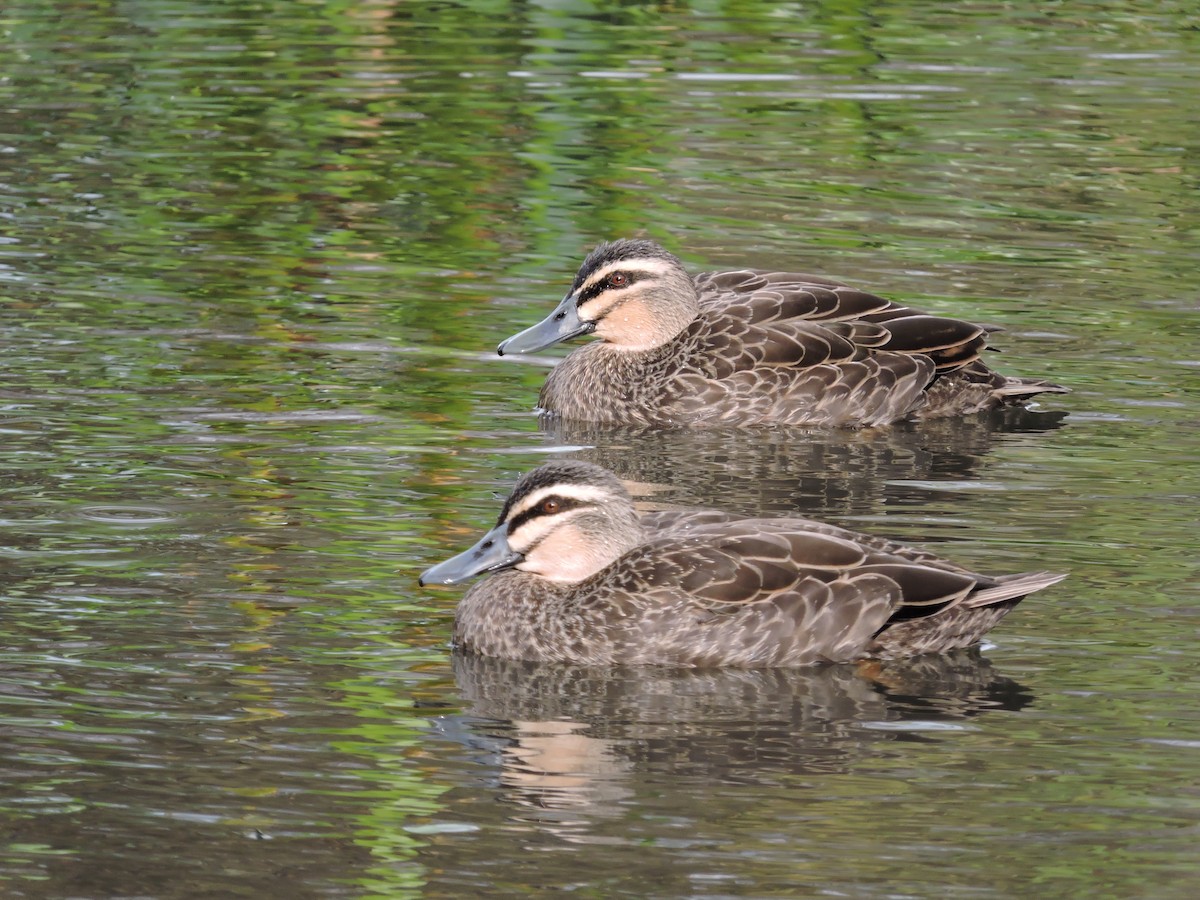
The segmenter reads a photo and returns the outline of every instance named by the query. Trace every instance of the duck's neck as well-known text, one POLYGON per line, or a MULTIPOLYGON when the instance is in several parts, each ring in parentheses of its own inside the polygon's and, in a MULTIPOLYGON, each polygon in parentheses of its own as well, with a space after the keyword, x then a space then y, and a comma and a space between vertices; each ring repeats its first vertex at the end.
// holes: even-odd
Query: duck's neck
POLYGON ((549 374, 539 395, 539 407, 569 419, 607 424, 644 422, 657 405, 662 391, 661 378, 656 374, 663 356, 669 354, 674 342, 643 351, 617 350, 609 343, 597 341, 577 349, 556 366, 549 374))

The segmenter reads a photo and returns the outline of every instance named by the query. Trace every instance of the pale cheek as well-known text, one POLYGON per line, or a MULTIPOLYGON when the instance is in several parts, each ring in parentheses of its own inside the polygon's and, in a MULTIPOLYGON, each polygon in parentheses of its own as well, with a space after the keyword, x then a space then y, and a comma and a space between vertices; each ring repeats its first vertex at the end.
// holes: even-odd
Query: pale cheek
POLYGON ((604 564, 596 559, 589 544, 581 539, 572 529, 562 533, 549 536, 532 551, 517 568, 555 581, 577 582, 595 573, 604 564))
POLYGON ((588 321, 597 322, 598 328, 603 326, 603 318, 611 303, 603 303, 598 300, 591 300, 578 307, 577 313, 581 321, 588 322, 588 321))
POLYGON ((631 301, 612 311, 599 323, 596 331, 597 335, 615 344, 632 349, 644 349, 656 345, 660 342, 656 333, 656 325, 643 304, 631 301))

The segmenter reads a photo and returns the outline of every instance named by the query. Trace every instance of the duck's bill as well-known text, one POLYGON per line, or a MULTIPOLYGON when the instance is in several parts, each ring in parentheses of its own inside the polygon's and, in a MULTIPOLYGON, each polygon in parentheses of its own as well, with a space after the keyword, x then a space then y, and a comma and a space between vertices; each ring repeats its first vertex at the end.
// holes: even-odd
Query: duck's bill
POLYGON ((593 332, 595 323, 582 321, 577 313, 574 294, 568 294, 548 317, 535 325, 503 341, 497 348, 497 353, 502 356, 507 354, 535 352, 566 340, 593 332))
POLYGON ((523 559, 522 554, 513 551, 507 541, 505 524, 501 524, 489 531, 472 548, 426 570, 419 578, 419 585, 438 584, 457 584, 479 574, 512 567, 523 559))

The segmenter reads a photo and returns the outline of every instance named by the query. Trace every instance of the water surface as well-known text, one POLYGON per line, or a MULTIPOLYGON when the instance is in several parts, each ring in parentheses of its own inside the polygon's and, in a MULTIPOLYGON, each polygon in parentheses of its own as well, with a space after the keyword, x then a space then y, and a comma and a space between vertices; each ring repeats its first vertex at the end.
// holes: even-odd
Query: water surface
POLYGON ((1196 691, 1200 244, 1194 9, 1182 3, 1061 3, 1034 11, 991 4, 550 4, 353 2, 318 4, 8 4, 0 92, 0 458, 3 462, 0 660, 0 880, 11 897, 435 897, 573 892, 581 896, 1187 897, 1200 876, 1200 727, 1196 691), (564 452, 615 468, 645 501, 807 515, 920 543, 989 573, 1051 568, 1072 577, 1021 606, 978 653, 900 664, 791 672, 596 671, 455 658, 447 648, 457 591, 417 588, 418 572, 474 540, 519 472, 564 452), (595 241, 635 233, 660 239, 691 264, 825 272, 928 310, 1001 325, 995 367, 1070 385, 1030 413, 867 432, 768 430, 695 434, 540 427, 532 409, 546 366, 494 357, 494 344, 548 312, 595 241))

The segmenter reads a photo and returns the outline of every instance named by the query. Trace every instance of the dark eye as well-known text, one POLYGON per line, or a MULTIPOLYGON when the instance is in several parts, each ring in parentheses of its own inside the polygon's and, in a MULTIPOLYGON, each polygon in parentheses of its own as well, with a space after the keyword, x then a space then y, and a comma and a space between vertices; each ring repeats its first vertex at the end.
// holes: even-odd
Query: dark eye
POLYGON ((615 287, 620 287, 626 285, 628 282, 628 276, 623 273, 617 272, 609 276, 608 281, 610 286, 615 287))
POLYGON ((555 499, 546 499, 541 506, 541 511, 545 514, 556 514, 560 509, 560 502, 555 499))

